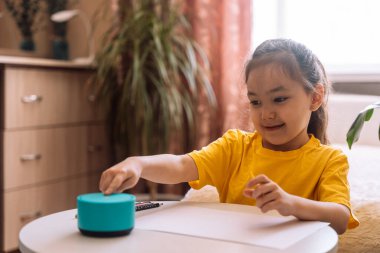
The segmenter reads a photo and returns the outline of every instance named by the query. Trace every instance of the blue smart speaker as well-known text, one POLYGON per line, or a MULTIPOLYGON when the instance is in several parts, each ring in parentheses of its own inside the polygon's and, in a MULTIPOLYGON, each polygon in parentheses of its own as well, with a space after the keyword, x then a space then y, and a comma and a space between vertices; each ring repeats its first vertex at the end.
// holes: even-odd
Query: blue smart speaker
POLYGON ((124 235, 128 235, 134 227, 135 213, 135 196, 128 194, 122 193, 107 195, 100 193, 90 193, 77 196, 78 227, 82 234, 89 236, 100 237, 112 237, 124 235))

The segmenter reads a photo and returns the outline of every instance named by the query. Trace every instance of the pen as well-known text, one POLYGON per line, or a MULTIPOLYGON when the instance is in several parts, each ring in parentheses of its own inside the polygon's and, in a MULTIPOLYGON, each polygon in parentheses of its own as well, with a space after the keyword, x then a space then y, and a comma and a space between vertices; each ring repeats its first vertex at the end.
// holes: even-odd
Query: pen
POLYGON ((162 203, 155 203, 148 201, 143 201, 141 202, 136 202, 135 207, 135 211, 140 211, 144 210, 158 207, 162 205, 162 203))

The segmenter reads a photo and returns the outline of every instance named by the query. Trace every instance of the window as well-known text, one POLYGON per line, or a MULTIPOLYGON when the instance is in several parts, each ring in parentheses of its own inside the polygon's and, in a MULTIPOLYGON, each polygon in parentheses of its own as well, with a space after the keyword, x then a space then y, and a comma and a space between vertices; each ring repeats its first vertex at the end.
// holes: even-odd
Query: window
POLYGON ((320 59, 325 66, 330 75, 335 75, 336 79, 349 76, 350 80, 355 77, 363 81, 380 80, 380 0, 254 0, 253 5, 253 44, 254 48, 264 40, 272 38, 291 38, 308 46, 320 59))

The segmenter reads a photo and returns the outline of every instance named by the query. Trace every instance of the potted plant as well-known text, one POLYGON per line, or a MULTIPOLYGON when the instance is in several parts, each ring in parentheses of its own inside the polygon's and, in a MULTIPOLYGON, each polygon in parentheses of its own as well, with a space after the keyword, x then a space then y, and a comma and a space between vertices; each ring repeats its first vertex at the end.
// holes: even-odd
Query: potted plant
MULTIPOLYGON (((53 38, 52 45, 53 59, 65 60, 69 60, 69 46, 66 38, 67 30, 67 22, 59 22, 61 23, 50 21, 52 25, 53 31, 53 38)), ((47 7, 47 12, 50 20, 51 20, 51 16, 55 13, 65 10, 67 5, 67 0, 55 0, 53 1, 49 0, 45 0, 47 7)))
MULTIPOLYGON (((378 101, 368 106, 358 114, 358 115, 348 131, 346 140, 350 149, 351 149, 352 146, 354 142, 355 142, 359 139, 362 128, 365 121, 369 121, 373 115, 374 109, 379 108, 380 108, 380 101, 378 101)), ((379 141, 380 139, 380 125, 379 128, 378 135, 379 141)))
POLYGON ((208 62, 202 50, 193 40, 191 36, 191 27, 182 13, 167 0, 148 0, 132 1, 119 1, 119 21, 113 23, 104 38, 103 45, 97 55, 96 60, 97 69, 93 81, 97 96, 105 103, 115 153, 121 154, 121 158, 134 155, 149 155, 172 152, 170 143, 180 145, 178 152, 185 152, 194 148, 196 138, 197 110, 200 94, 212 112, 217 103, 213 90, 208 78, 208 62))
POLYGON ((35 43, 33 37, 33 33, 36 32, 36 27, 35 22, 36 16, 40 8, 38 0, 27 0, 17 1, 5 0, 5 5, 11 14, 20 30, 22 38, 20 45, 20 49, 26 51, 35 51, 35 43))

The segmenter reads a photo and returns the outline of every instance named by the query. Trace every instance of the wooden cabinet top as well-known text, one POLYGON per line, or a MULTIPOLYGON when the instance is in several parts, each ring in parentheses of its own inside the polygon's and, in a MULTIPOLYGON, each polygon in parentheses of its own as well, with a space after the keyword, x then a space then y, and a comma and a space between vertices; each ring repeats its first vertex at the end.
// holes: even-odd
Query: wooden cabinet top
POLYGON ((0 54, 0 65, 15 65, 19 66, 38 67, 42 67, 63 68, 86 69, 93 69, 94 65, 87 63, 83 62, 79 62, 64 60, 58 60, 39 58, 24 57, 8 56, 1 56, 0 54))

